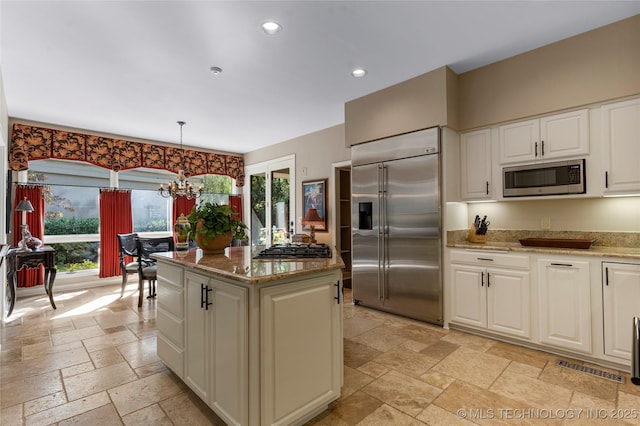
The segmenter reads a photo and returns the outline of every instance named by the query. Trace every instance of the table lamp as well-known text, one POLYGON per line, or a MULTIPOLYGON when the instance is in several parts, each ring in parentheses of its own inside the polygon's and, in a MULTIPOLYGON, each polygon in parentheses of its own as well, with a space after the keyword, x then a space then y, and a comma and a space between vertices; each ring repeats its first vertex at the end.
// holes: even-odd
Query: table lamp
POLYGON ((22 250, 25 251, 31 251, 27 246, 27 238, 31 237, 26 220, 26 216, 27 212, 34 212, 34 207, 26 197, 20 201, 15 210, 22 213, 22 223, 21 227, 22 239, 22 250))
POLYGON ((310 235, 310 241, 312 244, 316 244, 315 233, 315 226, 323 223, 323 221, 318 214, 317 209, 313 208, 310 208, 302 221, 303 226, 309 225, 311 230, 310 235))

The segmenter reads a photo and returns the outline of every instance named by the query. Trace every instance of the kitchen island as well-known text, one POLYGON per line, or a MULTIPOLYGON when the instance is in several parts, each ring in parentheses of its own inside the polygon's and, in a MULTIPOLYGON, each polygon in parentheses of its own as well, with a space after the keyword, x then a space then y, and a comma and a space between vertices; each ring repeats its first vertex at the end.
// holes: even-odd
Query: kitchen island
POLYGON ((342 260, 335 253, 329 259, 295 259, 253 260, 250 247, 226 248, 224 255, 202 255, 202 250, 153 254, 158 263, 157 346, 159 358, 228 424, 247 425, 286 425, 303 423, 326 409, 328 404, 339 397, 343 379, 342 302, 342 260))

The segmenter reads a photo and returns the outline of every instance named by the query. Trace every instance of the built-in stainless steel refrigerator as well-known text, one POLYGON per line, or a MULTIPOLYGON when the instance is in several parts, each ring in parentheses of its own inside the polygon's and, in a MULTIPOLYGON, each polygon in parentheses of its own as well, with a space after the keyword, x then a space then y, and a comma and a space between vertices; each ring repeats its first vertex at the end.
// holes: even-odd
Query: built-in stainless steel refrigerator
POLYGON ((362 144, 352 146, 352 290, 354 303, 437 324, 443 324, 441 262, 440 139, 440 128, 431 128, 362 144))

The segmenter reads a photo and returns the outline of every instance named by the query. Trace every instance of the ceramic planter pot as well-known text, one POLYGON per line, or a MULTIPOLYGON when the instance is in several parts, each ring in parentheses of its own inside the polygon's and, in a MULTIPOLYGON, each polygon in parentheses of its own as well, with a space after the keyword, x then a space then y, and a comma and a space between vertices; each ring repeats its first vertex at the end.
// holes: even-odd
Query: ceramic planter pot
POLYGON ((226 247, 230 246, 233 237, 233 233, 234 232, 230 231, 222 235, 217 236, 212 239, 206 237, 199 232, 201 227, 204 220, 200 219, 196 225, 195 241, 198 247, 201 248, 204 254, 223 254, 226 247))

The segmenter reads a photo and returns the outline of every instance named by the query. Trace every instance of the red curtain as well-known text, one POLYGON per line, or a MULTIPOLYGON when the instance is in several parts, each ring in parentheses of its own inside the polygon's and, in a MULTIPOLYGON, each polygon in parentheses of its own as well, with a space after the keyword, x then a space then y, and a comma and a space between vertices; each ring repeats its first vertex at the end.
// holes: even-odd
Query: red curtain
POLYGON ((178 217, 183 213, 186 217, 190 213, 192 208, 195 204, 196 200, 194 199, 188 199, 185 197, 179 197, 174 199, 173 203, 172 224, 175 224, 178 217))
POLYGON ((121 271, 119 263, 119 252, 116 234, 123 233, 131 233, 133 229, 132 220, 131 190, 113 189, 100 189, 100 262, 99 277, 103 278, 121 275, 121 271))
POLYGON ((229 204, 233 210, 237 212, 239 220, 243 221, 242 204, 242 196, 240 195, 230 195, 229 198, 229 204))
MULTIPOLYGON (((25 198, 30 201, 35 211, 26 213, 26 222, 30 232, 33 237, 43 240, 44 236, 44 213, 45 207, 44 194, 44 190, 42 186, 30 185, 17 185, 14 202, 14 211, 19 202, 25 198)), ((28 269, 24 268, 17 274, 17 287, 29 287, 44 284, 44 269, 41 264, 37 269, 28 269)), ((13 228, 14 240, 14 246, 17 247, 18 243, 22 238, 21 226, 22 224, 22 212, 14 212, 14 224, 13 228)))

